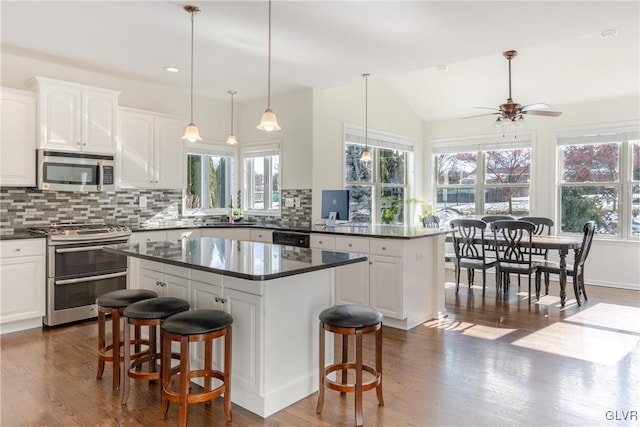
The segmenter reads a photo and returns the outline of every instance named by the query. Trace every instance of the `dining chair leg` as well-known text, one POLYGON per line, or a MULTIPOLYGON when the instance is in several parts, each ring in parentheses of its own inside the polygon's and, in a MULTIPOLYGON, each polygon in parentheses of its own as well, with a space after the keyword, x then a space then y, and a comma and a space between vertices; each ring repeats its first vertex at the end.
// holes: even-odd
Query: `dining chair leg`
POLYGON ((581 271, 579 278, 579 287, 582 293, 582 295, 585 301, 589 300, 588 299, 586 292, 585 284, 584 279, 584 275, 581 271))
POLYGON ((459 263, 456 263, 455 268, 455 272, 456 290, 456 295, 458 294, 460 278, 460 270, 459 263))
POLYGON ((484 297, 485 296, 486 286, 486 269, 483 269, 482 274, 483 294, 482 292, 482 296, 484 297))
POLYGON ((578 307, 579 306, 581 306, 581 304, 578 286, 578 275, 576 272, 573 277, 573 284, 574 292, 578 307))

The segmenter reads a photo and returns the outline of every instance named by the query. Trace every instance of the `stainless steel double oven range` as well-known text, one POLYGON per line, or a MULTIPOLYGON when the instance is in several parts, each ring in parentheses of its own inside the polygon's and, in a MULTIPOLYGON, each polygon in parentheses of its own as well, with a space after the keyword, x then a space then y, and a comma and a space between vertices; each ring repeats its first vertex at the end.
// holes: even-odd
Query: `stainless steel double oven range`
POLYGON ((31 228, 32 232, 43 234, 47 236, 46 314, 43 321, 45 325, 52 326, 97 317, 96 298, 107 292, 127 288, 127 280, 128 258, 124 256, 108 253, 102 250, 104 246, 111 246, 128 243, 131 233, 129 227, 118 225, 92 224, 61 224, 43 227, 31 228))

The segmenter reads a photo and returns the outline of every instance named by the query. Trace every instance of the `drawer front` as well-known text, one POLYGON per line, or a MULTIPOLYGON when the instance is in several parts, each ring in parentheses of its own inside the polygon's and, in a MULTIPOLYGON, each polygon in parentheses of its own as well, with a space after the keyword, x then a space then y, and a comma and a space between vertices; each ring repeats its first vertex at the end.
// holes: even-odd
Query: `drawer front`
POLYGON ((16 240, 8 240, 0 242, 0 257, 5 258, 10 258, 28 256, 32 256, 45 255, 46 250, 45 239, 18 239, 16 240))
POLYGON ((370 244, 370 253, 380 255, 395 256, 399 257, 402 256, 402 248, 403 244, 400 240, 382 239, 371 239, 370 244))
POLYGON ((271 243, 273 240, 272 236, 273 232, 273 230, 251 229, 250 232, 250 237, 251 241, 256 242, 260 242, 271 243))
POLYGON ((219 274, 204 271, 200 270, 192 269, 191 272, 191 280, 196 281, 209 285, 222 287, 223 283, 223 276, 219 274))
POLYGON ((341 251, 361 253, 369 253, 369 239, 364 238, 346 237, 336 237, 336 243, 335 248, 337 251, 341 251))
POLYGON ((324 234, 311 234, 310 239, 310 247, 315 248, 331 250, 335 249, 335 243, 336 245, 335 237, 324 234))

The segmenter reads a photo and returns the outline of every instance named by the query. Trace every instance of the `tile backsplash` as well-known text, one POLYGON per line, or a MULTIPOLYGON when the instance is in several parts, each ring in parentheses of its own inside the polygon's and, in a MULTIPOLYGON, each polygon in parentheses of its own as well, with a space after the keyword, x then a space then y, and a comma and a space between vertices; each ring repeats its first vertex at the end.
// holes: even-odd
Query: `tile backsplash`
POLYGON ((112 223, 139 224, 149 220, 167 221, 181 218, 182 190, 128 190, 108 192, 66 192, 44 191, 33 188, 25 188, 1 187, 0 192, 0 230, 20 228, 57 222, 112 223), (146 197, 146 208, 139 207, 139 196, 146 197))
MULTIPOLYGON (((182 219, 182 190, 121 190, 110 192, 66 192, 44 191, 33 188, 13 187, 0 187, 0 232, 10 232, 16 228, 25 228, 58 222, 107 223, 119 223, 137 226, 146 222, 160 222, 173 221, 182 219), (139 200, 141 196, 146 197, 146 207, 140 207, 139 200)), ((285 226, 311 227, 311 189, 282 189, 281 199, 290 198, 299 198, 301 205, 293 207, 281 206, 281 217, 270 217, 250 218, 270 223, 279 223, 285 226)))

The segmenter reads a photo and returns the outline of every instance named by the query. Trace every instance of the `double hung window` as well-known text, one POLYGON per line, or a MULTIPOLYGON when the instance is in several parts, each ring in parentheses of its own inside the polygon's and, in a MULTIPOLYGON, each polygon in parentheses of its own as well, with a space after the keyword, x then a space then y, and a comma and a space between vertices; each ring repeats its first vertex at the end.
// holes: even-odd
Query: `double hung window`
POLYGON ((279 144, 256 144, 254 145, 247 145, 242 147, 242 154, 244 169, 243 173, 244 175, 243 185, 244 189, 244 210, 248 211, 255 214, 260 212, 272 214, 280 212, 280 155, 279 144))
POLYGON ((365 133, 363 128, 347 125, 344 134, 345 188, 350 190, 350 209, 349 221, 353 223, 374 224, 378 223, 405 224, 409 223, 406 201, 410 198, 410 184, 413 168, 413 142, 407 138, 376 131, 368 130, 368 141, 365 141, 365 133), (366 145, 373 158, 373 162, 364 162, 359 159, 366 145))
POLYGON ((184 202, 184 211, 186 215, 195 213, 212 214, 226 213, 233 194, 234 160, 235 151, 224 146, 196 143, 189 143, 187 150, 187 184, 184 202))
POLYGON ((580 233, 585 221, 596 220, 598 234, 624 237, 633 236, 640 237, 640 146, 638 125, 578 130, 557 133, 559 167, 558 178, 561 231, 580 233))
POLYGON ((434 157, 435 188, 436 198, 435 205, 438 210, 447 209, 463 215, 479 215, 510 214, 516 216, 527 216, 530 210, 531 153, 532 135, 522 134, 516 141, 506 142, 501 138, 488 139, 484 138, 476 138, 454 141, 435 141, 432 146, 434 157))

